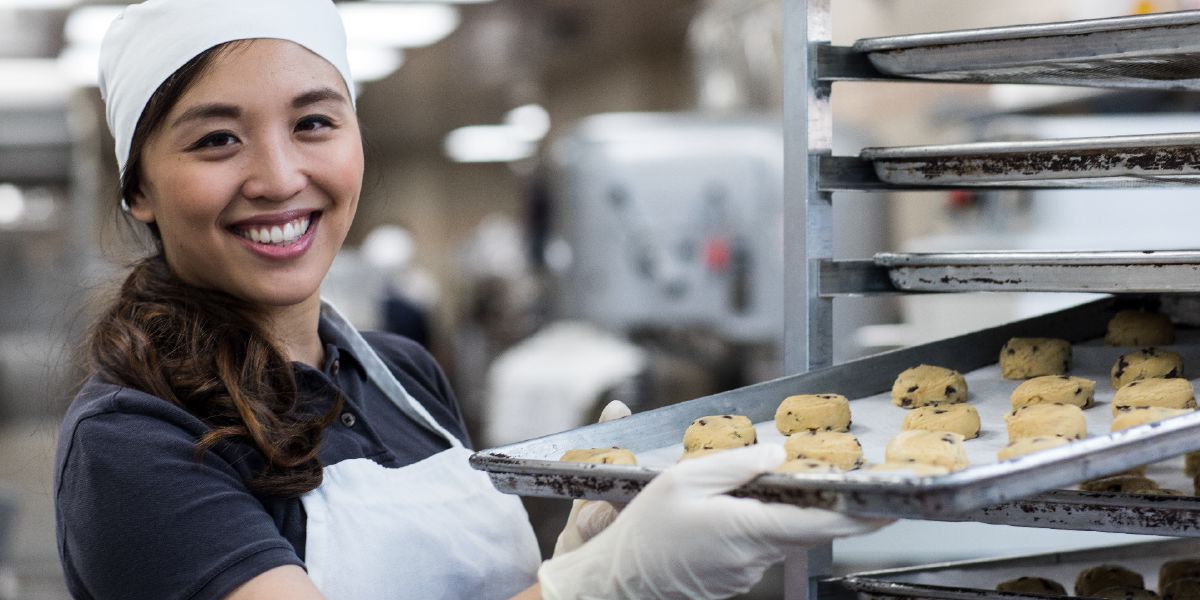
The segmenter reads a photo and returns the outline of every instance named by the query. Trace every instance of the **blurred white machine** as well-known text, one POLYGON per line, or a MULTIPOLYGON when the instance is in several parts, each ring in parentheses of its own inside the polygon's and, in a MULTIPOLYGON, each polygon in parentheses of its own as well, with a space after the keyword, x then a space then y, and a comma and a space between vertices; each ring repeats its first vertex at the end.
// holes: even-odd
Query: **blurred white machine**
POLYGON ((624 113, 589 117, 554 145, 551 154, 551 184, 558 241, 550 246, 549 263, 559 271, 560 313, 588 320, 618 332, 644 327, 681 327, 706 329, 726 340, 744 343, 776 342, 782 332, 782 141, 777 120, 728 119, 682 114, 624 113))

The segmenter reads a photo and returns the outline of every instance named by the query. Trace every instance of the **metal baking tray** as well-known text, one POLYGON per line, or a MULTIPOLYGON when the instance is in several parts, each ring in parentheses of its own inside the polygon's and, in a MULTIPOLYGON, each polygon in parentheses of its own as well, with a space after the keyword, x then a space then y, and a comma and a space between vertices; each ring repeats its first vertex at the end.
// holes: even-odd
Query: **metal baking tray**
POLYGON ((949 81, 992 83, 1002 82, 1092 86, 1096 87, 1200 90, 1200 10, 1148 15, 862 39, 854 44, 854 50, 865 53, 877 69, 890 75, 949 81))
POLYGON ((859 157, 871 162, 879 179, 890 184, 919 186, 1026 187, 1117 187, 1194 185, 1200 182, 1200 133, 1127 136, 1012 142, 997 142, 862 149, 859 157))
POLYGON ((1104 564, 1118 564, 1143 575, 1146 589, 1156 590, 1158 569, 1166 561, 1190 557, 1200 557, 1200 539, 1178 539, 1131 544, 1093 549, 997 559, 976 560, 854 574, 843 577, 823 580, 818 584, 825 592, 822 597, 850 597, 854 594, 863 599, 891 599, 898 598, 962 600, 1013 600, 1021 598, 1044 599, 1048 596, 1000 592, 993 590, 998 583, 1023 576, 1036 576, 1058 581, 1072 594, 1075 576, 1084 569, 1104 564))
MULTIPOLYGON (((903 409, 873 410, 875 404, 887 405, 886 395, 897 373, 919 363, 941 364, 965 373, 972 388, 972 402, 984 413, 979 391, 998 376, 975 370, 998 370, 994 364, 1003 343, 1013 336, 1056 336, 1079 343, 1099 337, 1115 310, 1114 299, 1103 299, 1066 310, 920 346, 903 349, 645 412, 614 422, 599 424, 476 453, 470 461, 475 468, 487 471, 498 490, 522 495, 628 501, 664 468, 678 459, 683 431, 695 419, 705 415, 735 413, 745 415, 757 424, 762 441, 782 441, 771 420, 780 401, 789 394, 836 391, 851 398, 855 424, 852 430, 863 442, 869 461, 878 462, 882 457, 882 445, 898 431, 903 409), (642 467, 564 463, 556 461, 568 448, 626 447, 637 453, 642 467), (889 414, 889 424, 874 420, 874 413, 889 414)), ((738 495, 859 514, 946 520, 1029 520, 1043 527, 1092 528, 1092 519, 1126 503, 1111 501, 1112 495, 1068 492, 1078 504, 1064 508, 1061 497, 1049 499, 1048 504, 996 506, 1136 466, 1161 461, 1200 448, 1200 417, 1198 413, 1109 435, 1094 429, 1092 437, 1069 445, 999 464, 987 444, 1003 443, 997 439, 968 441, 968 451, 977 465, 950 475, 922 478, 861 472, 797 476, 767 474, 734 492, 738 495), (971 444, 984 449, 990 461, 977 461, 971 444)), ((1162 517, 1136 511, 1124 520, 1133 532, 1160 525, 1162 517)), ((1200 511, 1195 499, 1169 497, 1172 509, 1200 511)), ((1200 346, 1197 342, 1193 360, 1200 363, 1200 346)), ((985 428, 998 426, 985 417, 985 428)), ((1005 434, 991 431, 992 438, 1005 434)), ((1110 387, 1102 381, 1097 389, 1110 387)))
POLYGON ((900 290, 942 292, 996 291, 1115 292, 1200 292, 1200 251, 1194 250, 1156 251, 995 252, 915 253, 879 253, 874 256, 874 264, 888 269, 892 284, 900 290))

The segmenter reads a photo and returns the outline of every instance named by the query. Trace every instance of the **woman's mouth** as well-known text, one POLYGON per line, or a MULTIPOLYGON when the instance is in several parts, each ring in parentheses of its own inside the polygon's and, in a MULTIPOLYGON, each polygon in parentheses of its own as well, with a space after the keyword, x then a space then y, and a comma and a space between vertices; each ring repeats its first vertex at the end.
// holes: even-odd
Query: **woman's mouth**
POLYGON ((253 225, 235 228, 233 233, 259 244, 269 245, 284 246, 294 243, 307 233, 312 223, 314 214, 309 214, 278 225, 253 225))
POLYGON ((238 239, 243 246, 258 257, 274 261, 286 261, 296 259, 306 254, 313 243, 322 215, 322 211, 295 211, 276 215, 277 218, 259 218, 229 227, 229 231, 238 239))

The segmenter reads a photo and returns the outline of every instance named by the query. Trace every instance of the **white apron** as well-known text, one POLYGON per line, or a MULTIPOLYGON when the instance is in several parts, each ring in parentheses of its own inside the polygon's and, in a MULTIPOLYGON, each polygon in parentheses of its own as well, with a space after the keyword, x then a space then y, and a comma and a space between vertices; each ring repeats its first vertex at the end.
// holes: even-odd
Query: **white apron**
POLYGON ((322 485, 301 497, 307 516, 305 563, 311 579, 328 600, 357 600, 466 598, 475 599, 508 598, 533 584, 541 557, 526 513, 518 497, 498 493, 485 473, 473 470, 467 462, 471 452, 434 420, 425 408, 408 394, 353 326, 329 304, 322 304, 322 315, 338 328, 364 366, 371 383, 381 389, 411 419, 444 437, 453 447, 404 468, 384 468, 366 457, 345 461, 324 468, 322 485))

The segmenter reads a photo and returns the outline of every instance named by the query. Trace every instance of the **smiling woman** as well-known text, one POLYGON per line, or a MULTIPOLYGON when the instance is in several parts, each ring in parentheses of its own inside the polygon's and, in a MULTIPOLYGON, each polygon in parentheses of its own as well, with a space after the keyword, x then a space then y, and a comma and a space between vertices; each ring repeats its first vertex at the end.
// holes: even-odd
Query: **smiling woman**
MULTIPOLYGON (((750 586, 788 543, 807 543, 878 526, 840 515, 728 498, 721 494, 781 463, 783 448, 767 447, 689 463, 653 482, 604 533, 543 565, 521 501, 497 492, 486 475, 470 469, 465 429, 453 394, 433 359, 413 341, 387 334, 361 333, 319 297, 320 285, 346 236, 358 206, 364 166, 344 34, 330 0, 150 0, 128 7, 104 38, 100 84, 121 170, 123 206, 130 217, 150 228, 157 245, 149 257, 136 264, 88 340, 93 374, 79 391, 62 424, 55 470, 58 545, 69 588, 76 598, 167 599, 313 599, 458 598, 723 597, 750 586)), ((580 542, 605 524, 568 525, 580 542)))

